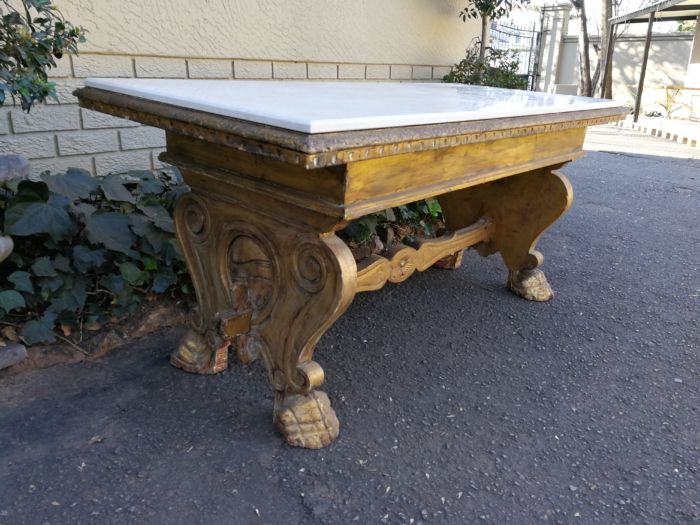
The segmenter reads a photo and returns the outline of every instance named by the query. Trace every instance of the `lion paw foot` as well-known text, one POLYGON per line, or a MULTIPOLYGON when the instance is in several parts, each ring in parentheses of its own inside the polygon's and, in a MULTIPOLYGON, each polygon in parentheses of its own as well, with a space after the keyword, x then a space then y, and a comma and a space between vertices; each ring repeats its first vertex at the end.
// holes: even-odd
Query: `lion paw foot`
POLYGON ((512 292, 521 297, 528 300, 542 302, 551 300, 554 294, 543 272, 537 268, 532 270, 528 270, 510 271, 508 279, 508 287, 512 292))
POLYGON ((275 425, 289 445, 303 448, 318 449, 328 446, 339 435, 339 422, 334 411, 331 406, 328 396, 322 391, 311 391, 308 395, 292 394, 283 395, 281 400, 276 403, 274 421, 275 425))

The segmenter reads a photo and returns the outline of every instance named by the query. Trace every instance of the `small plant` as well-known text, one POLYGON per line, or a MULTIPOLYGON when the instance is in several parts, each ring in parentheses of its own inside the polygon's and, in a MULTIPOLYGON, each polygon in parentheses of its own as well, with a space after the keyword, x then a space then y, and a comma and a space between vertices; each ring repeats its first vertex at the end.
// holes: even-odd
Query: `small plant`
MULTIPOLYGON (((672 119, 673 113, 688 106, 678 101, 677 100, 681 92, 681 89, 670 87, 665 87, 663 90, 663 98, 655 103, 664 110, 664 115, 666 119, 672 119)), ((652 115, 655 116, 663 116, 659 113, 658 115, 652 115)), ((645 116, 650 116, 649 114, 645 114, 645 116)))
POLYGON ((29 111, 35 102, 44 102, 48 97, 56 99, 55 84, 48 81, 47 71, 56 66, 55 60, 61 58, 64 53, 77 53, 77 44, 85 41, 85 32, 82 28, 73 26, 70 22, 66 21, 50 0, 0 0, 0 107, 8 95, 14 100, 17 96, 23 110, 29 111), (21 8, 15 9, 18 4, 21 8))
POLYGON ((517 54, 512 51, 495 49, 490 47, 486 47, 486 53, 483 58, 479 56, 479 46, 478 42, 473 42, 471 47, 467 49, 465 58, 453 66, 452 71, 443 78, 443 82, 458 83, 516 89, 527 89, 527 77, 518 74, 519 62, 517 54))
POLYGON ((20 334, 26 344, 54 341, 54 329, 60 328, 64 336, 81 334, 83 329, 95 330, 104 324, 133 312, 143 301, 161 294, 179 296, 190 293, 191 284, 174 235, 172 211, 176 197, 187 189, 176 172, 134 171, 97 178, 82 170, 71 169, 62 175, 43 174, 40 182, 24 181, 0 194, 4 209, 0 209, 0 229, 14 236, 15 250, 0 266, 0 324, 21 326, 20 334))

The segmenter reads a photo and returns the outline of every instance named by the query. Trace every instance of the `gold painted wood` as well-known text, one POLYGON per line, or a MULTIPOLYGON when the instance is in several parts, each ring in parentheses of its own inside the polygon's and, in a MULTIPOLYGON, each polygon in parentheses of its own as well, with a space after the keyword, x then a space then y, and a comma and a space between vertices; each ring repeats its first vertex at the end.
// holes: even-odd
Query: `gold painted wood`
POLYGON ((465 145, 445 150, 434 150, 353 163, 348 165, 346 202, 347 202, 346 218, 355 218, 394 206, 484 183, 515 174, 570 161, 582 155, 582 147, 586 129, 571 129, 563 131, 465 145))
POLYGON ((479 245, 478 252, 483 255, 500 252, 509 271, 508 286, 515 293, 529 300, 544 301, 552 298, 553 293, 539 267, 543 261, 543 256, 534 249, 539 238, 546 229, 569 209, 573 198, 573 191, 567 177, 549 167, 501 179, 485 184, 464 189, 438 197, 444 213, 447 226, 452 229, 470 223, 482 216, 489 216, 494 222, 494 233, 490 241, 479 245))
POLYGON ((357 292, 377 290, 389 282, 400 282, 432 265, 458 267, 464 247, 473 246, 483 255, 500 252, 508 270, 508 288, 531 301, 551 299, 551 288, 539 268, 543 257, 534 249, 541 233, 570 207, 572 193, 567 179, 553 170, 581 155, 586 126, 623 119, 627 108, 597 109, 566 113, 373 130, 310 135, 89 88, 76 90, 81 106, 166 129, 167 151, 160 158, 178 167, 191 190, 179 198, 175 211, 176 234, 195 287, 197 301, 190 327, 171 357, 172 364, 189 372, 208 374, 226 369, 230 347, 243 362, 261 359, 275 392, 273 422, 289 445, 311 448, 325 447, 339 435, 339 423, 327 396, 317 388, 324 382, 323 369, 312 359, 318 339, 346 309, 357 292), (334 234, 353 218, 433 195, 439 198, 450 234, 415 245, 395 247, 386 258, 376 256, 357 265, 348 247, 334 234))
POLYGON ((447 256, 459 253, 466 248, 475 244, 488 241, 493 233, 493 222, 488 218, 482 218, 472 225, 434 239, 423 240, 415 246, 400 245, 394 248, 390 253, 389 257, 374 255, 358 265, 357 274, 357 292, 374 291, 380 289, 388 282, 397 283, 405 281, 416 271, 424 271, 447 256))
POLYGON ((276 392, 274 414, 275 424, 292 445, 313 448, 325 446, 338 436, 339 426, 326 396, 314 391, 324 380, 322 368, 313 361, 313 351, 318 339, 351 302, 356 288, 356 265, 348 246, 330 231, 301 227, 262 213, 250 193, 234 186, 222 187, 219 195, 200 190, 208 186, 207 179, 185 169, 182 175, 193 190, 180 198, 176 206, 176 230, 196 291, 198 307, 192 316, 192 327, 171 358, 172 364, 189 372, 210 373, 222 370, 227 365, 223 355, 230 344, 244 344, 248 353, 262 358, 276 392), (230 312, 245 312, 244 316, 235 316, 230 312))
POLYGON ((490 181, 542 167, 565 163, 580 156, 585 133, 585 129, 571 129, 560 132, 509 138, 504 140, 469 144, 445 150, 433 150, 352 163, 347 165, 307 170, 298 166, 209 143, 203 140, 167 134, 167 152, 161 155, 162 160, 203 173, 222 185, 233 185, 255 192, 258 198, 275 200, 278 213, 290 212, 290 220, 299 219, 301 215, 313 212, 346 220, 350 220, 395 206, 490 181))

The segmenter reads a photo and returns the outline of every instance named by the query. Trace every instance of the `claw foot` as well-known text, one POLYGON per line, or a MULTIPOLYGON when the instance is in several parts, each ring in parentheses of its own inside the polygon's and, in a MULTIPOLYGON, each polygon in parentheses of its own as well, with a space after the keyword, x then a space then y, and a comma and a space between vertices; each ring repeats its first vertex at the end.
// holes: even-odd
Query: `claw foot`
POLYGON ((303 448, 318 449, 328 446, 339 435, 339 422, 327 396, 324 392, 315 390, 306 395, 294 394, 278 394, 275 401, 274 420, 275 425, 289 445, 303 448))
POLYGON ((538 269, 526 270, 510 271, 508 279, 508 288, 517 295, 527 300, 544 302, 552 299, 554 294, 543 272, 538 269))
POLYGON ((212 351, 205 337, 192 329, 189 329, 182 338, 177 348, 171 356, 170 361, 171 365, 190 373, 207 374, 214 374, 222 371, 227 368, 228 362, 228 342, 224 341, 222 347, 212 351))

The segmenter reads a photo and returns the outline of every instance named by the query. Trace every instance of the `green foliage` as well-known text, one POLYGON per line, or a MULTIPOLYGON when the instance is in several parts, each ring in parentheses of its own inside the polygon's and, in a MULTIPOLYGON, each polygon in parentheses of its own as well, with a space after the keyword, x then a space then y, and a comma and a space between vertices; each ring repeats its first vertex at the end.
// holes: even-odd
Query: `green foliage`
POLYGON ((511 12, 513 8, 529 4, 530 0, 469 0, 468 4, 459 14, 460 18, 464 21, 470 18, 486 18, 494 20, 506 16, 511 12))
POLYGON ((180 295, 189 293, 191 285, 176 243, 171 215, 176 197, 186 189, 176 172, 134 171, 95 179, 86 171, 72 169, 64 174, 43 174, 40 182, 22 181, 6 193, 4 213, 0 209, 0 230, 12 235, 16 247, 8 260, 0 264, 0 281, 11 285, 0 291, 0 320, 22 325, 21 334, 27 344, 53 341, 55 325, 59 324, 65 333, 80 331, 83 326, 96 326, 131 313, 146 299, 156 294, 180 295))
POLYGON ((410 239, 406 239, 407 236, 419 235, 425 237, 433 237, 437 234, 437 230, 443 225, 442 211, 437 200, 432 198, 400 206, 364 216, 356 220, 350 222, 346 228, 340 232, 342 238, 355 243, 367 242, 382 231, 392 229, 397 232, 396 240, 410 243, 410 239))
POLYGON ((48 97, 56 99, 55 84, 48 81, 47 71, 56 66, 55 59, 60 59, 65 52, 77 54, 77 44, 85 41, 85 31, 65 20, 50 0, 0 0, 0 106, 2 106, 8 94, 14 99, 18 96, 23 110, 29 111, 35 102, 44 102, 48 97), (14 5, 22 6, 20 10, 15 9, 14 5))
POLYGON ((490 47, 486 47, 486 53, 483 58, 479 58, 479 43, 474 43, 466 52, 466 57, 453 67, 451 72, 443 78, 443 82, 458 83, 516 89, 527 89, 527 77, 518 74, 519 60, 516 53, 508 50, 498 50, 490 47))

